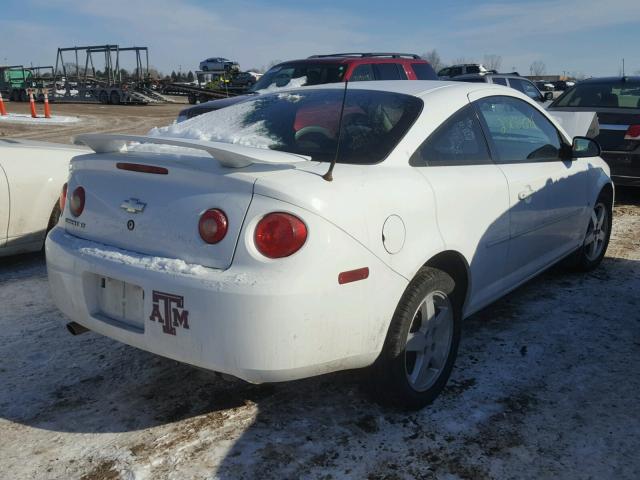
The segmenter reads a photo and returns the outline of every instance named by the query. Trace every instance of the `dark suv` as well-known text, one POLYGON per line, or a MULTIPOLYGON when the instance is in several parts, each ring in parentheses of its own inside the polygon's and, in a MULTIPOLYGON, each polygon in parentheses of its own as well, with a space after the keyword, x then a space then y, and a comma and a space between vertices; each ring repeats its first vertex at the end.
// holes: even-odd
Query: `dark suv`
POLYGON ((541 93, 534 83, 527 79, 521 76, 516 72, 506 74, 492 73, 483 74, 463 75, 457 76, 450 80, 457 81, 487 83, 497 84, 510 87, 520 91, 534 100, 541 102, 545 102, 553 99, 553 92, 549 92, 541 93))
POLYGON ((248 94, 234 97, 211 101, 182 110, 178 117, 178 122, 215 110, 244 101, 254 95, 275 89, 293 86, 312 85, 350 81, 393 80, 438 80, 437 76, 430 64, 419 56, 414 54, 392 53, 340 53, 325 55, 315 55, 305 59, 284 62, 271 67, 251 88, 248 94), (301 79, 307 77, 302 85, 296 85, 295 79, 301 79))

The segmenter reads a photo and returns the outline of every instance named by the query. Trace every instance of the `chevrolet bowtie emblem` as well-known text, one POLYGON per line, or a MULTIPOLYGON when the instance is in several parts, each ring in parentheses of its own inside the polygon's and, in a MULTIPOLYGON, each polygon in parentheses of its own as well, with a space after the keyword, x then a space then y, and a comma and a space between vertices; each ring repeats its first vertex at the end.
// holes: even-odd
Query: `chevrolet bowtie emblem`
POLYGON ((123 202, 119 207, 129 213, 135 213, 133 214, 142 213, 146 206, 147 205, 136 198, 129 198, 123 202))

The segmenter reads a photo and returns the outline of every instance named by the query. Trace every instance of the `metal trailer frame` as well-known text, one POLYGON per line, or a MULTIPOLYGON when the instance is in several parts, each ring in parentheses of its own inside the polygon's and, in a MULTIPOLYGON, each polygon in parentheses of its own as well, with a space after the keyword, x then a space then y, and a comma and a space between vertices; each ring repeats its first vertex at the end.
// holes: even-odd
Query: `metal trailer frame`
POLYGON ((123 47, 113 44, 58 48, 54 73, 56 86, 64 77, 65 94, 55 96, 57 100, 71 102, 95 102, 117 104, 141 104, 165 102, 169 100, 154 92, 149 87, 149 62, 148 47, 123 47), (135 52, 136 66, 134 80, 123 80, 120 65, 120 52, 135 52), (104 76, 100 78, 96 76, 96 69, 94 63, 94 55, 104 55, 104 76), (73 52, 75 59, 75 72, 68 72, 65 63, 65 52, 73 52), (84 55, 84 67, 81 71, 80 55, 84 55), (74 95, 71 91, 74 81, 77 91, 74 95))

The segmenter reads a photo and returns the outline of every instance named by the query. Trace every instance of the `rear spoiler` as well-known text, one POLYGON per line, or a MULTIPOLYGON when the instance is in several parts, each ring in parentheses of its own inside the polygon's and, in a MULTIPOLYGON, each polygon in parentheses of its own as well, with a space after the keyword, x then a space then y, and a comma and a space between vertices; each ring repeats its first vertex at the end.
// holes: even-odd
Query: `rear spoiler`
POLYGON ((212 142, 200 140, 164 137, 156 137, 115 134, 111 135, 105 134, 82 134, 74 137, 74 145, 86 145, 97 153, 127 152, 127 145, 134 143, 165 145, 194 149, 204 151, 219 162, 222 166, 232 168, 241 168, 256 163, 278 164, 312 160, 307 156, 267 149, 220 142, 212 142))

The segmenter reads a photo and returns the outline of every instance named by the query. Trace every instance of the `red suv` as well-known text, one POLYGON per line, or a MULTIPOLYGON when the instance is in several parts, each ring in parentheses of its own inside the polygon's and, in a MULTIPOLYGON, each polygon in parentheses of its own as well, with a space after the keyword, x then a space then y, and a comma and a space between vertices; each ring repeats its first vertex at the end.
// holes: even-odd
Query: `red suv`
POLYGON ((253 86, 247 95, 210 101, 181 111, 178 117, 178 122, 243 101, 257 94, 279 88, 307 85, 313 85, 348 81, 393 80, 438 80, 436 73, 429 63, 417 55, 398 53, 340 53, 325 55, 315 55, 305 59, 284 62, 271 67, 253 86), (296 83, 295 79, 301 79, 300 84, 296 83))

